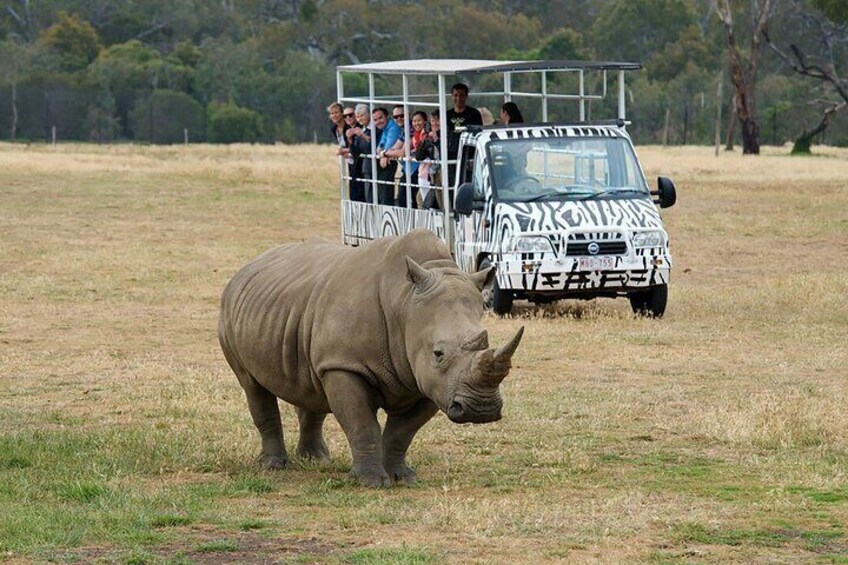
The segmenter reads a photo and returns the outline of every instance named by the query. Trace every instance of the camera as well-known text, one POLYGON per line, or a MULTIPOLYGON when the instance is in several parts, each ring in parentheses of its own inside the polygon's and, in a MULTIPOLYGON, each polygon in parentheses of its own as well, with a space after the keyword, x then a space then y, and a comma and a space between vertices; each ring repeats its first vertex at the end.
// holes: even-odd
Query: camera
POLYGON ((429 139, 424 139, 417 149, 415 155, 416 160, 421 161, 428 159, 435 160, 436 148, 436 143, 429 139))

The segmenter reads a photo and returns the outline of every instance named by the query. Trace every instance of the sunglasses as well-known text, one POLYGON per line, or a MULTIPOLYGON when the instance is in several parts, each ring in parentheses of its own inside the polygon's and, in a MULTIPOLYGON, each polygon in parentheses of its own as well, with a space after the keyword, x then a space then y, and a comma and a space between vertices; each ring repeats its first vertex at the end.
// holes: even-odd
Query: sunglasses
POLYGON ((395 115, 392 115, 393 119, 402 119, 404 118, 404 114, 399 114, 395 115))
POLYGON ((351 118, 355 117, 355 114, 344 114, 344 117, 347 118, 351 118))

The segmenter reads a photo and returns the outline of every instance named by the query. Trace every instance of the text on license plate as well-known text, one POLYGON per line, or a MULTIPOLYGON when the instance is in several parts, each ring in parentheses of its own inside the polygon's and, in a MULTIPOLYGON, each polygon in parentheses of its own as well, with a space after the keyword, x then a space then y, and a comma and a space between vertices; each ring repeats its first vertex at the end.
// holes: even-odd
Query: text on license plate
POLYGON ((578 270, 583 271, 593 271, 612 270, 615 266, 615 258, 608 256, 600 256, 596 257, 578 257, 578 270))

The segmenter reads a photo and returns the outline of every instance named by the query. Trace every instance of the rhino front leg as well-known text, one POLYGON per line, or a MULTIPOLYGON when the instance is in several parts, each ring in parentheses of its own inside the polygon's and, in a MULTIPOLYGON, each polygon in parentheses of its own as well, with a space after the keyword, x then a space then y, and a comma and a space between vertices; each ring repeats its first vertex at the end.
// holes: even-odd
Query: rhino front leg
POLYGON ((329 460, 329 452, 323 437, 323 424, 326 417, 326 413, 321 413, 311 412, 305 409, 298 407, 297 412, 299 423, 299 437, 297 450, 297 454, 301 457, 324 461, 329 460))
POLYGON ((245 391, 251 415, 261 437, 262 450, 257 460, 262 467, 268 469, 280 469, 286 467, 289 461, 285 445, 277 398, 248 375, 238 375, 240 383, 245 391))
POLYGON ((363 485, 372 487, 389 486, 391 481, 382 464, 381 431, 376 414, 379 404, 379 394, 358 375, 344 371, 332 371, 325 374, 323 381, 324 389, 330 407, 346 436, 352 452, 353 464, 351 475, 363 485))
POLYGON ((430 400, 425 398, 416 403, 410 410, 402 413, 390 413, 387 418, 385 429, 382 436, 383 456, 383 466, 387 473, 394 481, 406 484, 413 484, 417 479, 416 472, 406 464, 406 453, 412 440, 420 428, 435 415, 439 408, 430 400))

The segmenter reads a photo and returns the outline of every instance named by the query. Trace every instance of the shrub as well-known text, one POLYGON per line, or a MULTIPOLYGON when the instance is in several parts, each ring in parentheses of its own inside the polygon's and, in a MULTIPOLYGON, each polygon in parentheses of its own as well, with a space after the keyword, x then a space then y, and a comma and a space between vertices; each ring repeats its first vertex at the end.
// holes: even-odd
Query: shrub
POLYGON ((135 139, 163 144, 174 143, 182 143, 184 139, 184 128, 189 130, 190 141, 204 141, 204 113, 202 105, 185 93, 162 89, 154 91, 146 100, 136 106, 131 114, 131 118, 135 139))
POLYGON ((228 143, 247 142, 252 143, 261 139, 264 134, 264 130, 261 115, 254 111, 246 108, 241 108, 234 104, 210 104, 209 111, 209 141, 213 143, 228 143))

